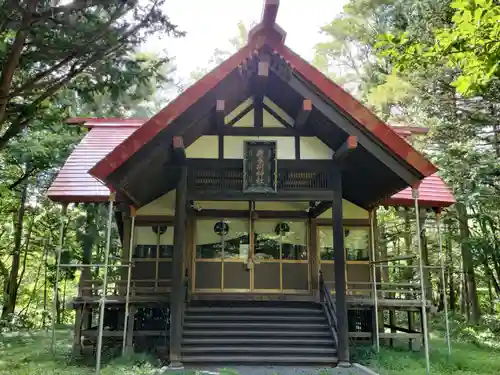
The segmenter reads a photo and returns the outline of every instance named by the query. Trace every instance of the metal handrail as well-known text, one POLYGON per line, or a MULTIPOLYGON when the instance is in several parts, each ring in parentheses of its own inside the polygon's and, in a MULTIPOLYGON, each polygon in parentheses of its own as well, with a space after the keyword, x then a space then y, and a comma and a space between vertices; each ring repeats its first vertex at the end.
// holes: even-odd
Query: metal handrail
POLYGON ((323 273, 320 269, 319 274, 319 280, 320 300, 322 304, 329 323, 330 327, 334 340, 337 345, 338 342, 338 331, 335 305, 332 298, 330 290, 324 281, 323 273))

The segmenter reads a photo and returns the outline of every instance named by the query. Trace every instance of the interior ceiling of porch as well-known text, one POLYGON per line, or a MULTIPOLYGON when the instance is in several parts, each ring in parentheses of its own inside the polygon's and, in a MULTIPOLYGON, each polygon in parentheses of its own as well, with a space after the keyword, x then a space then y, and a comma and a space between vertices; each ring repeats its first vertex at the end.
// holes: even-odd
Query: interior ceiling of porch
MULTIPOLYGON (((123 192, 137 206, 143 206, 174 188, 178 178, 177 170, 170 160, 170 149, 173 136, 182 136, 186 148, 200 136, 216 129, 216 100, 225 100, 225 113, 228 114, 250 97, 255 95, 266 96, 291 117, 296 118, 306 97, 297 92, 283 76, 271 68, 263 89, 261 86, 256 93, 255 76, 242 74, 240 69, 235 69, 211 90, 194 103, 121 165, 109 175, 108 182, 123 192)), ((373 144, 385 153, 385 161, 380 159, 365 147, 367 143, 359 144, 346 160, 342 174, 343 197, 361 207, 369 208, 409 186, 408 175, 414 183, 424 177, 402 160, 400 160, 366 129, 325 99, 317 89, 289 67, 292 80, 306 85, 310 92, 335 111, 337 115, 367 136, 373 144), (387 159, 392 163, 396 162, 406 173, 406 181, 388 165, 387 159)), ((311 132, 328 146, 335 151, 344 143, 350 134, 331 118, 314 106, 303 128, 311 132)), ((208 159, 207 167, 211 166, 208 159)))

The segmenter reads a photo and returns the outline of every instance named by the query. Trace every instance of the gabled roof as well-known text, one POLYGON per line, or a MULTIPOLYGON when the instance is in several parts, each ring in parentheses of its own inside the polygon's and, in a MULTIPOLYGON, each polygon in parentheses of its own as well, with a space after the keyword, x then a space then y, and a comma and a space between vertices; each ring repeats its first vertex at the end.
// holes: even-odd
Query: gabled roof
MULTIPOLYGON (((87 118, 68 119, 69 124, 77 124, 91 129, 76 147, 58 174, 47 194, 51 200, 61 202, 106 202, 110 193, 108 188, 88 173, 89 168, 104 157, 148 120, 144 119, 87 118)), ((423 180, 420 186, 420 193, 419 204, 424 207, 447 207, 456 202, 450 190, 436 173, 423 180)), ((410 187, 394 195, 384 203, 390 205, 413 206, 413 200, 410 187)), ((402 137, 408 136, 408 129, 394 127, 394 131, 402 137)))
POLYGON ((282 57, 294 70, 308 81, 323 95, 363 127, 376 139, 386 146, 394 155, 407 163, 424 177, 430 176, 437 171, 436 167, 400 137, 386 124, 379 119, 369 110, 353 97, 290 49, 284 43, 286 33, 275 23, 278 2, 271 0, 266 0, 261 23, 249 33, 249 43, 186 90, 161 111, 146 122, 90 170, 91 174, 102 181, 106 181, 109 175, 116 170, 156 136, 161 131, 165 129, 176 119, 212 90, 231 73, 252 57, 255 51, 267 46, 282 57))

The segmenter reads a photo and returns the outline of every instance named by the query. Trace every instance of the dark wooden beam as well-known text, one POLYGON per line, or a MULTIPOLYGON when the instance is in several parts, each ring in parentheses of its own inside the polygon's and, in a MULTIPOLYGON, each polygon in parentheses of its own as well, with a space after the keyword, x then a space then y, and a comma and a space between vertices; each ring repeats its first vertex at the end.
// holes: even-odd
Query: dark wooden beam
POLYGON ((187 214, 186 210, 187 196, 187 167, 182 165, 180 172, 180 177, 177 185, 175 205, 174 242, 174 246, 172 258, 172 283, 170 313, 170 366, 174 368, 178 368, 182 366, 181 359, 182 323, 184 311, 184 298, 185 294, 184 287, 184 269, 183 269, 186 240, 186 224, 187 214))
POLYGON ((186 158, 186 153, 184 145, 184 141, 182 137, 180 136, 174 136, 172 139, 172 156, 171 160, 173 164, 181 164, 185 162, 186 158))
POLYGON ((232 126, 240 120, 253 109, 253 102, 246 107, 237 115, 231 120, 227 123, 228 126, 232 126))
POLYGON ((243 136, 276 136, 280 137, 285 136, 315 136, 316 134, 310 129, 296 129, 292 127, 276 128, 266 128, 260 127, 256 128, 246 127, 231 127, 227 126, 222 129, 220 133, 216 132, 218 131, 209 130, 203 133, 203 135, 216 135, 220 134, 224 135, 243 136))
POLYGON ((346 133, 357 137, 360 145, 373 155, 395 173, 402 179, 411 186, 421 180, 421 175, 405 162, 394 157, 393 153, 385 148, 375 137, 367 132, 353 119, 349 115, 344 113, 337 105, 320 93, 312 86, 295 75, 294 75, 284 82, 287 82, 293 90, 302 96, 311 100, 313 106, 328 119, 332 122, 332 126, 336 126, 346 133))
POLYGON ((218 142, 218 156, 219 160, 224 158, 223 152, 224 154, 224 139, 223 135, 220 134, 223 129, 225 126, 225 101, 223 100, 217 100, 216 105, 216 111, 215 115, 216 119, 216 126, 218 133, 219 131, 218 142))
POLYGON ((206 190, 190 191, 188 193, 188 198, 193 200, 218 201, 216 200, 225 201, 252 200, 257 201, 308 201, 309 199, 320 200, 324 200, 331 199, 331 192, 328 190, 310 190, 294 191, 285 191, 281 190, 274 194, 252 193, 246 193, 237 190, 215 191, 206 190))
POLYGON ((263 127, 263 97, 258 95, 253 96, 254 108, 254 127, 259 129, 263 127))
POLYGON ((263 128, 263 107, 264 109, 263 98, 264 98, 269 74, 269 61, 258 61, 256 74, 251 79, 251 89, 254 95, 253 97, 254 111, 254 128, 263 128))
POLYGON ((296 160, 300 160, 301 158, 300 141, 300 136, 298 136, 296 135, 294 140, 295 148, 295 158, 296 160))
POLYGON ((264 6, 264 8, 262 16, 262 21, 261 21, 264 26, 264 27, 269 28, 273 26, 276 20, 277 15, 279 6, 279 0, 266 0, 264 6))
MULTIPOLYGON (((368 219, 343 219, 343 225, 349 227, 369 227, 370 223, 368 219)), ((319 226, 331 226, 332 224, 331 218, 325 219, 323 219, 317 218, 316 221, 319 226)))
POLYGON ((136 226, 150 226, 154 224, 162 224, 173 225, 175 220, 174 216, 160 215, 149 215, 145 216, 136 216, 136 218, 135 222, 136 226))
MULTIPOLYGON (((250 213, 249 210, 229 210, 207 209, 198 210, 192 210, 194 216, 199 217, 236 218, 248 218, 250 213)), ((265 211, 259 210, 261 211, 253 211, 257 217, 262 219, 267 218, 274 218, 293 219, 297 218, 304 219, 308 217, 307 212, 303 211, 265 211)))
POLYGON ((342 175, 340 169, 333 165, 332 172, 333 187, 332 192, 333 197, 332 206, 332 219, 333 233, 334 255, 335 262, 334 267, 335 295, 337 322, 338 337, 337 350, 337 354, 340 363, 349 363, 349 344, 346 289, 346 260, 344 244, 343 213, 342 202, 343 204, 342 189, 342 175))
POLYGON ((301 107, 295 119, 295 127, 299 128, 304 127, 312 111, 312 101, 309 99, 304 99, 301 107))
POLYGON ((316 218, 325 212, 330 208, 332 207, 332 201, 323 201, 314 207, 314 208, 312 212, 312 217, 316 218))
POLYGON ((223 100, 218 100, 216 101, 215 120, 216 126, 219 130, 223 128, 225 124, 225 101, 223 100))
POLYGON ((336 150, 333 156, 334 160, 339 163, 345 160, 349 153, 350 153, 355 149, 356 149, 358 145, 358 141, 356 136, 349 136, 345 142, 336 150))
POLYGON ((264 109, 270 114, 279 122, 283 125, 288 128, 292 128, 292 125, 290 124, 285 120, 276 112, 274 110, 264 103, 263 106, 264 109))

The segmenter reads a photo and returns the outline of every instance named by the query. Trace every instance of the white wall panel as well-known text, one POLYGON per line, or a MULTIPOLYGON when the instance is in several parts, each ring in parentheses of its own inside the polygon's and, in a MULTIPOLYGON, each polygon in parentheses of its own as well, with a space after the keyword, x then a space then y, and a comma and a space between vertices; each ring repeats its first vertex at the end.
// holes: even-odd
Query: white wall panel
POLYGON ((301 159, 324 159, 331 160, 334 152, 324 143, 320 139, 316 137, 300 137, 300 155, 301 159))
POLYGON ((213 158, 218 158, 218 136, 201 136, 192 143, 186 150, 186 158, 206 158, 208 159, 213 158))
POLYGON ((294 137, 281 137, 263 136, 259 137, 251 136, 224 136, 224 159, 242 159, 244 150, 244 141, 248 140, 249 141, 277 141, 277 155, 278 159, 289 160, 295 159, 295 144, 294 137))

